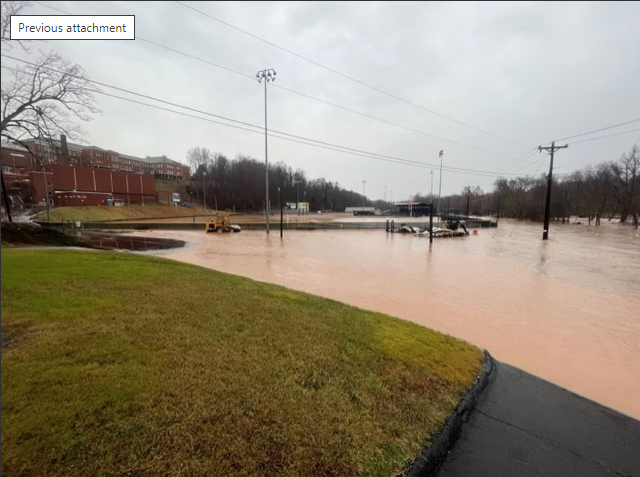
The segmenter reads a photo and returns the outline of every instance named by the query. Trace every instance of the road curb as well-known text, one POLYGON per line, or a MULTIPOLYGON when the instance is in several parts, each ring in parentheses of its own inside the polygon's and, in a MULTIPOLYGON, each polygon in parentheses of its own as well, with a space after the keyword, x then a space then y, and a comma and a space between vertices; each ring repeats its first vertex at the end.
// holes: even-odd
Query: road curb
POLYGON ((461 400, 455 411, 450 415, 442 429, 434 435, 431 445, 423 451, 411 464, 406 472, 402 476, 407 477, 433 477, 446 459, 451 449, 459 437, 464 423, 468 420, 476 405, 479 398, 493 378, 495 373, 495 366, 489 352, 484 350, 485 357, 482 370, 475 383, 467 392, 461 400))

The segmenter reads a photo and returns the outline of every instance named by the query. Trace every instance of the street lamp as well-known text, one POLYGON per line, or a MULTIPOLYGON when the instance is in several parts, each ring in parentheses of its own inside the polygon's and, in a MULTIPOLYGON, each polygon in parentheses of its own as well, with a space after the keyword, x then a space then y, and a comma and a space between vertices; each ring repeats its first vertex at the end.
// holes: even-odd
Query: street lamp
POLYGON ((440 214, 440 208, 441 194, 442 174, 442 162, 443 150, 440 150, 439 152, 440 162, 441 162, 440 169, 440 178, 439 191, 438 210, 438 214, 440 214))
POLYGON ((294 179, 293 183, 296 185, 296 212, 299 216, 299 182, 300 184, 301 180, 294 179))
POLYGON ((264 79, 265 108, 265 188, 266 186, 265 200, 266 233, 269 234, 269 214, 270 210, 269 203, 268 169, 268 158, 267 135, 267 83, 271 81, 275 81, 276 71, 270 68, 270 69, 261 70, 256 75, 256 77, 261 84, 264 79))
POLYGON ((363 213, 365 212, 364 208, 366 207, 366 192, 365 188, 366 184, 366 180, 362 180, 363 186, 363 213))
POLYGON ((206 171, 203 171, 203 200, 204 208, 206 211, 206 171))

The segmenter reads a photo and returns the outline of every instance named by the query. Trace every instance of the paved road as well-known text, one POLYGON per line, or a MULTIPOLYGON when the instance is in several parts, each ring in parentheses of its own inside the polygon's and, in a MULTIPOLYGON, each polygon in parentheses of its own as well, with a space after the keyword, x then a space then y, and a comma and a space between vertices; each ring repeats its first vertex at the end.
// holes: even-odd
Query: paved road
POLYGON ((586 477, 640 477, 640 422, 581 397, 511 366, 494 361, 495 369, 490 383, 481 396, 468 422, 464 424, 460 437, 449 453, 437 477, 527 477, 531 476, 586 477))

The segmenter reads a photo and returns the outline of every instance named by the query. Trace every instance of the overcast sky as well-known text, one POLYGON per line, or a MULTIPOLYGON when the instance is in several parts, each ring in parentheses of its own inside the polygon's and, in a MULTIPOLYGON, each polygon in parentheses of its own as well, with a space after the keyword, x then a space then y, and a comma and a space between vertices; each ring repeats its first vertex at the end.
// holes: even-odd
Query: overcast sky
MULTIPOLYGON (((537 150, 555 140, 570 147, 556 152, 554 173, 566 173, 622 157, 640 138, 640 2, 110 2, 32 2, 24 14, 136 15, 136 41, 38 41, 38 48, 55 51, 83 67, 91 79, 215 115, 207 116, 171 106, 162 106, 209 120, 197 119, 102 95, 96 97, 102 113, 84 125, 86 143, 140 157, 164 155, 185 164, 188 149, 199 145, 232 159, 242 154, 264 162, 264 86, 256 80, 257 71, 272 68, 277 71, 276 81, 268 84, 268 163, 282 161, 307 173, 308 180, 321 177, 357 192, 365 192, 369 199, 406 200, 413 194, 439 194, 442 149, 442 196, 461 192, 465 186, 479 186, 490 192, 497 177, 539 176, 548 170, 549 156, 537 150)), ((103 87, 102 91, 156 105, 160 103, 103 87)))

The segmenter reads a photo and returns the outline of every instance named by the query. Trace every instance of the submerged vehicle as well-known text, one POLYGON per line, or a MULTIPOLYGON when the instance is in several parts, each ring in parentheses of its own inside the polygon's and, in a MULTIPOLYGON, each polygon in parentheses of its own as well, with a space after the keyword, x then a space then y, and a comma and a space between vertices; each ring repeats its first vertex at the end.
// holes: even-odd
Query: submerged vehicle
POLYGON ((231 232, 240 232, 242 228, 238 225, 230 223, 230 216, 223 214, 216 214, 214 218, 208 220, 205 224, 205 229, 207 233, 212 232, 224 233, 231 232))

